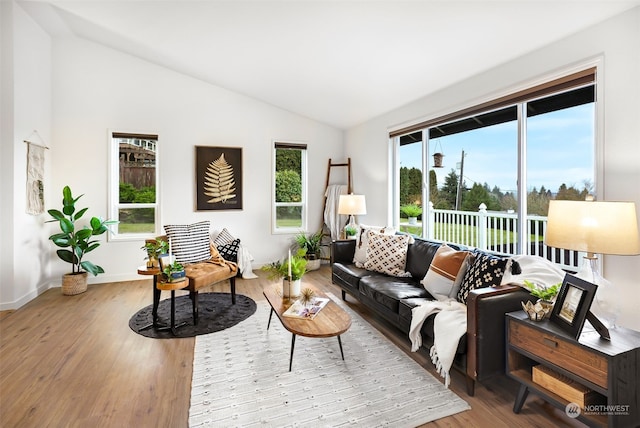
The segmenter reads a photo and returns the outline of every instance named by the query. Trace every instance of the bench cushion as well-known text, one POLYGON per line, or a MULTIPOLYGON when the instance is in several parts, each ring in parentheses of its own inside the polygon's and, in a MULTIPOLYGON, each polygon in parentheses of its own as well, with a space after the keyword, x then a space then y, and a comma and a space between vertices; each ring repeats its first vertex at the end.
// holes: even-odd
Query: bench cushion
POLYGON ((201 288, 233 277, 237 274, 237 265, 233 264, 220 265, 212 262, 201 262, 199 263, 190 264, 185 266, 185 272, 189 282, 188 290, 192 291, 196 291, 201 288))

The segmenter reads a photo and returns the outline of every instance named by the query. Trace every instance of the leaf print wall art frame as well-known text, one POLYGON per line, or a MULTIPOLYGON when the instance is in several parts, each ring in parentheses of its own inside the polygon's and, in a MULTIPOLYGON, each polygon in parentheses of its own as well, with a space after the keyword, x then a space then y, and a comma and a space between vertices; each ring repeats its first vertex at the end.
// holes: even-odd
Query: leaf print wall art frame
POLYGON ((242 148, 232 147, 196 146, 196 211, 217 210, 243 210, 243 189, 242 148))

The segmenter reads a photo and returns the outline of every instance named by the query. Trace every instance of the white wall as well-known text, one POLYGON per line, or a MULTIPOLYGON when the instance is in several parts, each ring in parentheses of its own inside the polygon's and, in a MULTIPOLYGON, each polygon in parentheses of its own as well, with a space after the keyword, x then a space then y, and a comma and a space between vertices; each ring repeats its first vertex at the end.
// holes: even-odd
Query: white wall
MULTIPOLYGON (((349 130, 346 135, 346 154, 357 160, 354 167, 359 191, 366 194, 369 213, 365 223, 382 224, 388 223, 387 208, 389 204, 388 150, 388 130, 404 123, 437 116, 446 112, 451 112, 505 92, 526 82, 536 80, 578 63, 601 57, 603 65, 599 70, 603 96, 599 101, 602 122, 599 131, 601 148, 598 154, 598 170, 597 195, 599 200, 632 200, 640 210, 640 106, 640 82, 640 7, 625 13, 580 32, 570 37, 438 92, 349 130)), ((640 316, 638 310, 640 287, 637 280, 640 276, 640 256, 606 256, 604 260, 604 276, 613 282, 619 293, 619 301, 622 308, 621 324, 640 331, 640 316)))
MULTIPOLYGON (((38 143, 51 144, 51 38, 14 2, 2 2, 2 85, 1 178, 1 214, 0 228, 1 232, 0 259, 0 309, 7 309, 22 305, 48 287, 48 270, 46 253, 47 239, 44 214, 35 216, 26 214, 26 163, 27 145, 22 142, 27 138, 38 143), (32 134, 37 129, 37 135, 32 134)), ((45 182, 50 182, 51 173, 50 162, 45 162, 45 182)))
MULTIPOLYGON (((157 133, 159 137, 160 189, 162 224, 181 224, 210 219, 214 231, 225 227, 245 244, 255 258, 255 264, 260 265, 282 257, 291 241, 292 235, 271 235, 272 140, 299 141, 308 143, 309 175, 309 229, 315 232, 320 225, 327 158, 343 159, 343 132, 336 129, 121 53, 94 43, 74 38, 55 39, 53 52, 54 148, 51 153, 54 173, 51 185, 57 197, 64 185, 70 185, 75 194, 85 193, 81 205, 90 207, 89 215, 107 216, 108 130, 157 133), (242 211, 195 212, 195 149, 197 145, 243 147, 244 195, 242 211)), ((142 240, 131 242, 107 242, 91 254, 90 260, 101 265, 107 273, 94 278, 90 277, 90 282, 103 282, 136 278, 136 267, 143 263, 142 240)), ((51 280, 59 281, 57 277, 66 270, 65 264, 53 259, 51 280)))

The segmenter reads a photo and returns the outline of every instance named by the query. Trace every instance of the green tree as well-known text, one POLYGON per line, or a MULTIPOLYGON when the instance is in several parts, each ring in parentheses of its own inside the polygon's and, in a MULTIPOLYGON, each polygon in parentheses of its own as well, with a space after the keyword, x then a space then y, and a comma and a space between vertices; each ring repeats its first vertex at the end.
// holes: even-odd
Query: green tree
POLYGON ((518 204, 513 193, 511 192, 506 192, 500 200, 500 209, 503 211, 513 210, 517 210, 518 204))
POLYGON ((280 149, 280 148, 276 150, 276 171, 283 171, 287 170, 296 171, 301 171, 302 155, 302 151, 298 149, 280 149))
POLYGON ((276 180, 276 202, 300 202, 301 200, 302 185, 300 175, 294 171, 288 170, 276 172, 275 182, 276 180))
POLYGON ((414 168, 400 167, 400 205, 413 204, 421 204, 422 192, 422 173, 420 169, 414 168))
POLYGON ((563 183, 559 188, 555 199, 562 200, 573 200, 577 201, 584 200, 589 192, 585 187, 581 192, 573 186, 568 187, 563 183))
POLYGON ((445 182, 439 192, 440 198, 437 205, 437 208, 444 209, 454 209, 456 203, 457 191, 459 183, 459 177, 453 168, 451 171, 445 178, 445 182))
POLYGON ((470 190, 470 191, 465 194, 462 204, 462 210, 467 211, 478 211, 479 207, 483 202, 486 205, 488 210, 496 211, 500 209, 500 206, 497 200, 487 189, 488 185, 480 185, 479 183, 475 183, 470 190))
POLYGON ((437 182, 437 174, 432 168, 429 172, 429 186, 430 200, 435 207, 440 199, 439 192, 437 182))

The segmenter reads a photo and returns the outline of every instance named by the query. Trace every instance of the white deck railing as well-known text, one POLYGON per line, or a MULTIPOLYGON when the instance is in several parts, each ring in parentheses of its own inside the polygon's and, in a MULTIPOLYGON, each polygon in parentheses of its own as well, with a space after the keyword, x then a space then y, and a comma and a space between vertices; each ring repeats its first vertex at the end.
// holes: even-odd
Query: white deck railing
MULTIPOLYGON (((500 254, 511 255, 518 253, 518 233, 519 227, 517 213, 486 211, 486 204, 481 204, 477 212, 434 209, 430 202, 427 212, 423 214, 423 219, 427 219, 426 239, 458 244, 500 254)), ((577 271, 584 254, 571 250, 558 249, 545 245, 543 241, 544 231, 546 229, 547 217, 528 214, 527 219, 529 234, 525 238, 520 253, 541 256, 557 264, 563 269, 571 271, 577 271)), ((412 225, 401 223, 401 230, 420 235, 422 224, 412 225)))

